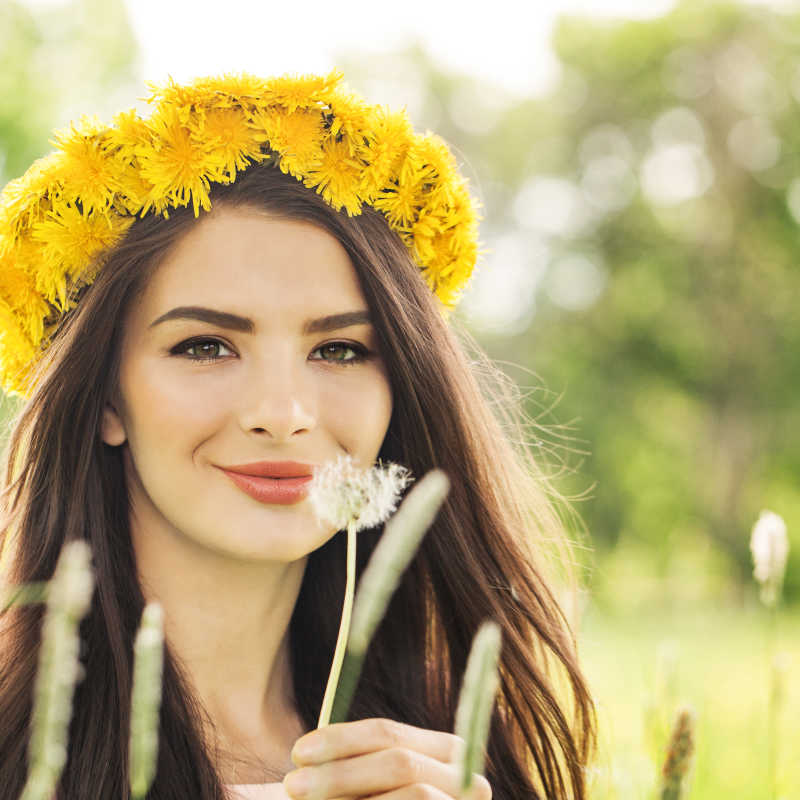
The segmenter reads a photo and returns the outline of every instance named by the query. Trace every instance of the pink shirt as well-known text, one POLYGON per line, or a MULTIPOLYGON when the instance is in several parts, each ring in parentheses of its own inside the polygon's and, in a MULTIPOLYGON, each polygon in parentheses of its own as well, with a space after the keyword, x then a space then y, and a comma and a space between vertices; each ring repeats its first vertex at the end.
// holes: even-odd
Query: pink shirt
POLYGON ((285 790, 282 781, 277 783, 227 785, 226 788, 230 793, 230 800, 290 800, 285 790))

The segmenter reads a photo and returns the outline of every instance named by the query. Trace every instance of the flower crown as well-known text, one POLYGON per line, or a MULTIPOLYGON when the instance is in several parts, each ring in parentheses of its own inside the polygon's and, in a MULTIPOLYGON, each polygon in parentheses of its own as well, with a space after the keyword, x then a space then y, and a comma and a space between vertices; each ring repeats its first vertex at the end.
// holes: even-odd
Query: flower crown
POLYGON ((415 134, 405 113, 370 104, 340 84, 342 74, 335 71, 326 76, 260 78, 244 74, 198 79, 188 85, 149 86, 154 110, 148 119, 139 118, 134 109, 117 114, 110 126, 88 117, 55 134, 57 150, 35 162, 22 177, 10 182, 0 194, 0 381, 8 392, 23 393, 28 378, 63 315, 76 305, 80 290, 95 279, 108 252, 121 240, 134 219, 150 212, 169 217, 169 209, 191 204, 195 215, 210 208, 210 184, 229 184, 251 164, 271 160, 282 170, 318 192, 333 209, 357 216, 365 203, 380 212, 402 239, 430 288, 441 301, 445 312, 456 304, 478 258, 477 207, 447 145, 436 134, 415 134))

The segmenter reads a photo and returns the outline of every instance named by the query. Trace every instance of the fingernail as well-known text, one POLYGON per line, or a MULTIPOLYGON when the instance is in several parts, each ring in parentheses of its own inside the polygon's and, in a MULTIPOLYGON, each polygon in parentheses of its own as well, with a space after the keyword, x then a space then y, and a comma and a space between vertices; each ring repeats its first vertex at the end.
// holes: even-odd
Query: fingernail
POLYGON ((312 776, 310 770, 304 769, 289 772, 284 779, 284 785, 288 792, 293 796, 309 794, 312 784, 312 776))

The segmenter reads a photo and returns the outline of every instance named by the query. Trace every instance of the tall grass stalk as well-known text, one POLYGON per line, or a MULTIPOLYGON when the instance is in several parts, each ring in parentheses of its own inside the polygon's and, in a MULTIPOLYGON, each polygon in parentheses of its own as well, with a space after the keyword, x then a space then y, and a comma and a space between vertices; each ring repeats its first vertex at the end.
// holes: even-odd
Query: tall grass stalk
POLYGON ((163 656, 163 610, 159 603, 151 602, 145 607, 134 645, 134 669, 129 747, 130 781, 133 800, 139 800, 145 797, 155 777, 157 761, 159 717, 162 692, 163 656))
POLYGON ((47 591, 47 601, 34 690, 34 700, 28 758, 29 772, 20 800, 51 800, 67 759, 67 741, 75 685, 86 674, 79 660, 80 652, 79 623, 88 611, 94 587, 94 575, 91 565, 91 552, 88 544, 81 539, 64 544, 47 591))
POLYGON ((345 721, 360 674, 368 645, 405 570, 415 554, 424 535, 432 523, 449 490, 449 479, 441 470, 432 470, 426 474, 408 494, 397 511, 386 524, 384 532, 369 561, 361 578, 353 609, 350 635, 347 644, 339 682, 334 698, 330 721, 334 723, 345 721))
POLYGON ((473 640, 466 667, 455 718, 455 732, 463 741, 456 759, 461 777, 459 790, 464 793, 471 789, 475 772, 483 775, 485 754, 495 696, 499 687, 498 664, 501 645, 501 632, 498 623, 486 620, 478 630, 473 640))
POLYGON ((662 770, 662 777, 660 793, 660 800, 680 800, 684 797, 688 782, 688 776, 694 751, 694 713, 689 707, 680 708, 676 717, 662 770))
POLYGON ((751 531, 750 547, 754 564, 753 574, 760 586, 760 600, 769 611, 769 620, 767 626, 767 651, 769 660, 768 669, 770 674, 767 713, 767 765, 771 799, 777 800, 779 795, 778 784, 779 756, 778 750, 780 741, 778 730, 781 709, 784 699, 781 689, 782 676, 778 667, 780 657, 776 654, 778 614, 789 548, 786 524, 780 515, 768 510, 763 510, 751 531))

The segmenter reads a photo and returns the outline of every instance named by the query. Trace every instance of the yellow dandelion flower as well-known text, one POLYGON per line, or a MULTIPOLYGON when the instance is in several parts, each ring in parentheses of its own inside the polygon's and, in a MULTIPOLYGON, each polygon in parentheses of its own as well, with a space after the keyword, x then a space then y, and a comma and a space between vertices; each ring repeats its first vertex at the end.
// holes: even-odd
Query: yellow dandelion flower
POLYGON ((243 99, 257 100, 270 90, 268 80, 243 72, 238 73, 226 73, 218 77, 199 78, 193 84, 194 89, 213 98, 212 106, 220 107, 227 107, 243 99))
POLYGON ((478 252, 477 244, 474 238, 469 242, 455 233, 453 235, 460 240, 457 246, 458 252, 446 263, 442 265, 437 264, 432 267, 432 271, 436 276, 436 288, 437 294, 451 305, 455 305, 463 290, 472 274, 477 258, 478 252))
POLYGON ((436 256, 436 252, 433 241, 438 229, 435 224, 435 220, 431 218, 427 215, 423 214, 411 227, 411 231, 414 241, 414 250, 418 263, 426 266, 430 264, 436 256))
POLYGON ((206 141, 214 145, 223 164, 223 171, 228 179, 234 180, 237 172, 245 169, 250 163, 263 161, 270 156, 261 152, 261 138, 247 122, 240 109, 213 109, 206 112, 202 117, 191 121, 189 126, 193 136, 201 143, 206 141))
POLYGON ((148 124, 153 134, 152 146, 142 146, 136 151, 143 178, 153 185, 142 210, 142 216, 152 207, 159 213, 164 213, 168 207, 186 206, 191 201, 195 216, 199 216, 199 209, 210 210, 209 190, 211 181, 225 182, 224 158, 211 142, 199 140, 191 135, 191 131, 181 123, 176 110, 171 108, 153 115, 148 124))
POLYGON ((118 242, 132 222, 134 218, 83 212, 72 204, 61 203, 48 215, 48 219, 34 225, 33 238, 41 244, 41 259, 36 271, 35 286, 45 299, 63 309, 67 298, 67 277, 73 282, 80 279, 81 273, 90 268, 92 261, 103 251, 111 248, 118 242))
POLYGON ((402 181, 379 192, 373 201, 373 206, 384 214, 391 225, 400 229, 409 230, 419 211, 422 201, 421 187, 416 181, 402 181))
POLYGON ((323 143, 319 165, 311 170, 304 180, 305 185, 316 190, 336 210, 345 209, 350 217, 361 213, 361 200, 358 194, 359 179, 363 165, 351 157, 349 144, 343 140, 328 139, 323 143))
POLYGON ((6 303, 17 314, 23 329, 32 342, 39 342, 43 335, 43 321, 49 311, 49 307, 37 291, 34 282, 26 271, 16 266, 8 259, 0 259, 0 300, 6 303))
POLYGON ((375 118, 373 138, 367 149, 368 153, 365 157, 369 162, 369 168, 363 172, 360 192, 365 198, 372 199, 383 189, 387 188, 397 173, 399 166, 404 159, 413 135, 413 130, 405 112, 391 113, 381 107, 376 113, 375 118))
POLYGON ((429 133, 423 136, 417 136, 408 148, 405 159, 400 168, 400 180, 409 180, 425 185, 425 192, 439 195, 443 201, 447 201, 447 195, 441 196, 441 190, 449 191, 451 182, 457 175, 457 169, 455 160, 445 142, 439 137, 434 134, 429 133))
POLYGON ((170 76, 164 84, 148 81, 144 82, 150 91, 149 96, 143 98, 148 104, 156 106, 186 107, 203 104, 213 97, 214 89, 207 83, 199 86, 200 81, 194 81, 187 85, 179 84, 170 76))
POLYGON ((35 161, 23 176, 8 183, 0 193, 0 229, 6 232, 5 239, 9 242, 21 234, 23 230, 42 218, 49 207, 49 195, 59 195, 62 186, 61 177, 61 168, 64 164, 65 156, 62 152, 54 152, 35 161))
POLYGON ((297 76, 289 75, 274 78, 267 81, 264 93, 265 100, 283 105, 291 112, 299 108, 309 108, 321 103, 326 103, 332 91, 341 80, 343 76, 340 71, 335 70, 325 76, 311 75, 301 75, 297 76))
POLYGON ((40 243, 33 240, 32 233, 33 227, 24 230, 10 242, 9 246, 3 248, 0 252, 0 258, 4 264, 9 263, 14 264, 17 268, 31 273, 31 265, 35 265, 40 257, 41 247, 40 243))
POLYGON ((153 191, 153 185, 143 177, 138 162, 119 165, 119 177, 120 189, 114 199, 114 210, 119 214, 129 214, 137 217, 153 191))
POLYGON ((152 146, 153 136, 145 121, 138 116, 135 108, 128 111, 119 113, 113 117, 113 126, 108 133, 110 148, 113 148, 120 163, 130 163, 135 161, 137 152, 144 148, 152 146))
POLYGON ((374 129, 378 121, 371 107, 366 105, 362 99, 346 89, 340 87, 331 92, 328 102, 332 115, 330 122, 330 134, 337 137, 344 134, 351 146, 351 151, 364 140, 370 141, 375 137, 374 129))
POLYGON ((0 362, 3 366, 3 387, 9 393, 18 393, 24 385, 31 363, 35 360, 36 346, 25 333, 24 328, 19 318, 7 302, 0 297, 0 362))
POLYGON ((64 185, 67 198, 72 201, 78 200, 88 210, 106 208, 111 205, 115 193, 121 188, 118 176, 118 166, 108 152, 110 144, 106 129, 94 120, 84 119, 79 127, 73 123, 70 127, 56 134, 56 144, 65 155, 63 162, 59 169, 60 177, 64 185))
POLYGON ((292 112, 280 107, 273 107, 254 114, 251 124, 266 139, 270 148, 281 155, 279 165, 283 172, 299 177, 318 167, 322 156, 322 143, 324 135, 323 119, 319 111, 298 109, 292 112))

